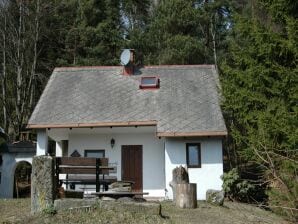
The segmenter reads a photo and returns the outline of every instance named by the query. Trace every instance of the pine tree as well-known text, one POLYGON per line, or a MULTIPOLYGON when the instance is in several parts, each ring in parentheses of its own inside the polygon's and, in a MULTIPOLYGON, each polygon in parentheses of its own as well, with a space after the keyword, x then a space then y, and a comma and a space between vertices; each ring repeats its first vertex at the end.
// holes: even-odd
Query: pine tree
POLYGON ((196 9, 193 4, 194 2, 190 0, 185 1, 181 0, 171 0, 167 1, 161 1, 154 13, 148 32, 147 38, 148 42, 146 56, 146 62, 150 64, 190 64, 201 63, 205 61, 205 57, 203 49, 204 45, 203 41, 199 38, 197 31, 198 31, 198 15, 196 9))
POLYGON ((229 148, 236 148, 238 156, 238 166, 250 163, 256 164, 263 172, 263 182, 269 182, 268 188, 269 205, 293 217, 298 206, 298 182, 297 178, 298 160, 297 146, 298 132, 297 128, 298 122, 297 117, 298 87, 297 60, 298 56, 297 35, 297 20, 294 13, 297 3, 286 1, 271 0, 273 1, 251 1, 249 13, 235 14, 234 19, 233 30, 229 47, 229 57, 221 64, 224 101, 223 107, 232 138, 232 143, 229 148))
POLYGON ((57 20, 59 20, 57 28, 61 30, 60 34, 62 39, 61 45, 64 49, 65 54, 60 54, 57 62, 61 65, 111 65, 118 64, 118 57, 122 44, 122 35, 120 27, 121 20, 120 15, 119 2, 110 0, 101 1, 89 0, 84 1, 76 0, 61 2, 57 9, 57 20), (73 18, 70 20, 66 20, 62 18, 73 18), (60 14, 62 8, 63 10, 62 14, 60 14), (60 20, 63 22, 59 24, 60 20))

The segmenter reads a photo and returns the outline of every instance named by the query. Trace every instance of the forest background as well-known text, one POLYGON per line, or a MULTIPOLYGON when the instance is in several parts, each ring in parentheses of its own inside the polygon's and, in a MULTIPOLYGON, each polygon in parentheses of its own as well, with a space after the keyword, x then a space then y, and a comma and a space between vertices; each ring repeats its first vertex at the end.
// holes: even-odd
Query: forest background
POLYGON ((284 0, 145 0, 0 0, 0 85, 1 89, 0 106, 0 125, 10 137, 11 141, 18 140, 20 132, 25 126, 54 68, 60 66, 111 65, 119 65, 119 56, 123 48, 132 48, 136 50, 136 62, 138 66, 147 65, 176 64, 215 64, 220 76, 222 97, 222 108, 229 134, 225 141, 224 154, 225 162, 224 189, 229 199, 254 203, 287 216, 292 219, 297 219, 298 207, 298 177, 297 173, 298 163, 297 143, 298 135, 298 92, 297 88, 298 30, 298 1, 284 0))

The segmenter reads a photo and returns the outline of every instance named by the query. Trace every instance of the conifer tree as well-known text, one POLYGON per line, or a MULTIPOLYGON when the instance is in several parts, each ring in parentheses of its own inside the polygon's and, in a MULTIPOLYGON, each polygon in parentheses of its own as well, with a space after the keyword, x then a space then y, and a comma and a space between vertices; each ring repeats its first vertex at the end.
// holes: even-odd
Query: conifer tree
POLYGON ((250 1, 249 13, 235 14, 233 27, 228 56, 221 66, 223 91, 224 98, 223 107, 233 142, 228 146, 235 149, 239 160, 235 164, 244 168, 244 164, 255 163, 262 171, 262 183, 268 183, 269 206, 290 215, 295 216, 298 206, 298 182, 297 177, 298 162, 297 141, 298 137, 297 120, 298 85, 297 62, 298 57, 297 34, 297 20, 294 8, 298 6, 295 2, 272 0, 270 1, 250 1))

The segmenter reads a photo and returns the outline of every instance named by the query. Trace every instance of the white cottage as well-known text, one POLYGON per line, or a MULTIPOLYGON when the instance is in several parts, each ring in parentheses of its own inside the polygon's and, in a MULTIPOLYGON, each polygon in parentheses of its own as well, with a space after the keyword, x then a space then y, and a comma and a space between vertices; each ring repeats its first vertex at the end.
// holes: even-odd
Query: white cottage
POLYGON ((222 139, 227 133, 219 103, 218 90, 218 78, 215 67, 211 65, 168 65, 164 66, 147 66, 139 68, 117 66, 105 67, 78 67, 56 68, 53 73, 28 123, 28 128, 37 129, 37 155, 43 155, 47 153, 48 136, 56 142, 56 156, 71 156, 73 153, 80 156, 96 156, 109 158, 109 162, 117 166, 116 176, 118 180, 128 179, 135 181, 135 188, 149 193, 148 197, 172 198, 172 191, 168 184, 172 178, 172 170, 177 166, 182 165, 188 168, 190 182, 197 183, 197 199, 205 199, 206 189, 221 189, 222 181, 220 177, 223 173, 222 139))

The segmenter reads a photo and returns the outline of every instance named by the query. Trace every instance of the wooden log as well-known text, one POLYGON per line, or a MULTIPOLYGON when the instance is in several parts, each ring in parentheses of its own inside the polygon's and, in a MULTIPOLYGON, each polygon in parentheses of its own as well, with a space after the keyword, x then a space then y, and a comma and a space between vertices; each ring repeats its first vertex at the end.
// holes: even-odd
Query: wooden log
POLYGON ((127 186, 129 187, 123 187, 113 188, 109 190, 112 192, 131 192, 132 190, 131 186, 127 186))
POLYGON ((177 184, 176 186, 175 205, 180 208, 196 208, 197 206, 197 199, 196 184, 192 183, 184 183, 180 184, 177 184))
POLYGON ((180 166, 173 169, 172 174, 172 180, 169 184, 171 188, 172 186, 173 196, 173 202, 175 205, 176 195, 176 185, 182 183, 189 183, 189 178, 188 173, 186 169, 180 165, 180 166))
POLYGON ((115 182, 109 185, 111 186, 108 186, 112 189, 122 187, 132 187, 132 183, 130 182, 122 182, 118 181, 116 182, 115 182))

